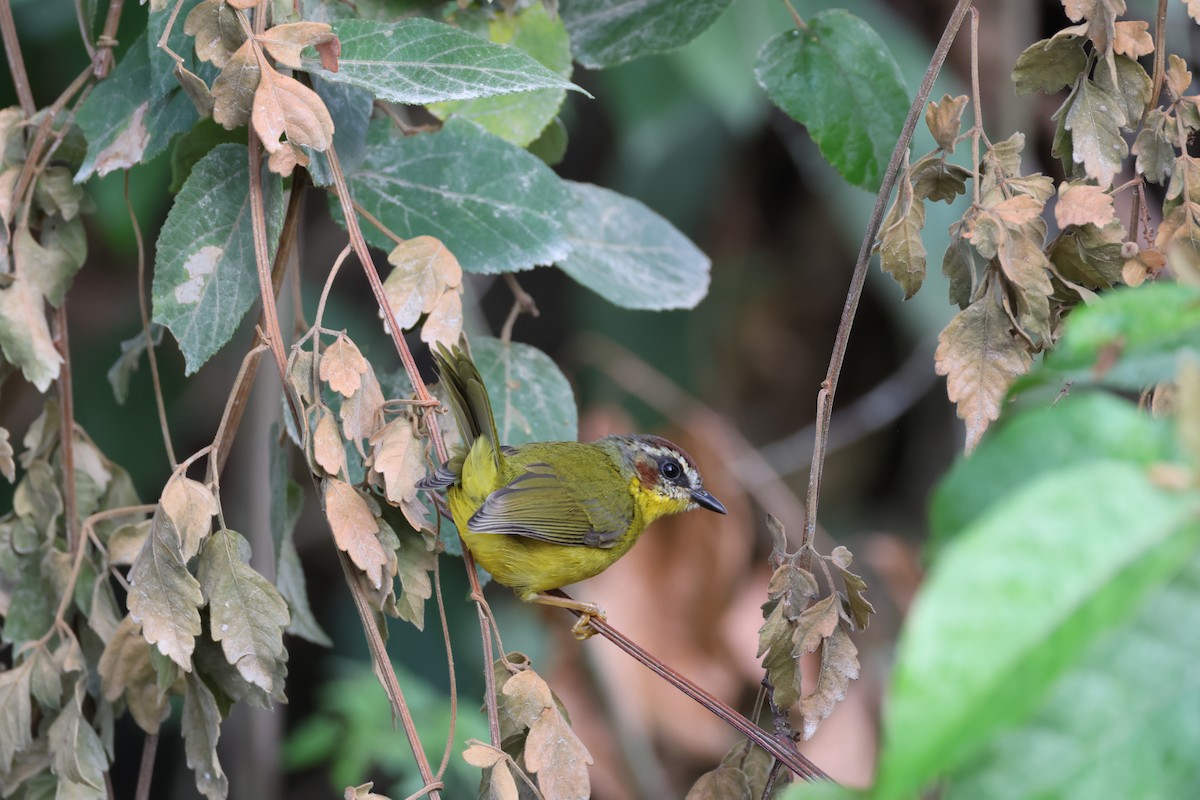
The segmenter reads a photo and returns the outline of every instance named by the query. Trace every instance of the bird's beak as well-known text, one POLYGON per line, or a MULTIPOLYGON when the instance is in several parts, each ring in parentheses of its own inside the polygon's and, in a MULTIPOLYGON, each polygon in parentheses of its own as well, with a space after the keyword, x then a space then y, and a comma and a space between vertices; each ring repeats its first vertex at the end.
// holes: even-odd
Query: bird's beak
POLYGON ((703 489, 697 489, 692 491, 691 496, 692 500, 702 507, 709 510, 722 514, 727 514, 727 511, 723 504, 708 492, 703 489))

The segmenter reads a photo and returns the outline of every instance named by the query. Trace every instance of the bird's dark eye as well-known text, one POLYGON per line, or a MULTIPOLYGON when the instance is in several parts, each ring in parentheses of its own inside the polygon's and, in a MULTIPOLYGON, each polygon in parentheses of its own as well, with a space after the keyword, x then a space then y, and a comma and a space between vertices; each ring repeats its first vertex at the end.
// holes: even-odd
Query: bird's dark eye
POLYGON ((672 460, 664 463, 661 468, 662 475, 669 480, 675 480, 679 478, 682 473, 682 469, 678 463, 672 460))

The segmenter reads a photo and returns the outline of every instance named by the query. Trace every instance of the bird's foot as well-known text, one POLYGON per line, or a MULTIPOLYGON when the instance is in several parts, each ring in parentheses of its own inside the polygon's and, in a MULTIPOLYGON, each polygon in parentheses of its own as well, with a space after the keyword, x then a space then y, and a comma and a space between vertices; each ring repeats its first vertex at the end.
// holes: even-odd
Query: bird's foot
POLYGON ((600 607, 593 603, 581 603, 578 609, 581 615, 572 628, 572 633, 577 640, 584 641, 597 633, 592 625, 592 619, 607 620, 606 614, 600 607))

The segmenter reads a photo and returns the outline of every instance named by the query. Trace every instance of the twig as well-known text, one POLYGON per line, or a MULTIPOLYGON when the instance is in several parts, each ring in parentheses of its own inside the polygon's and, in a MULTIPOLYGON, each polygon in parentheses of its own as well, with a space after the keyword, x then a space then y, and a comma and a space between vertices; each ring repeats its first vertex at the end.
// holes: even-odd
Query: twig
POLYGON ((458 709, 458 700, 455 665, 451 640, 440 578, 440 559, 435 559, 433 572, 435 595, 440 624, 442 629, 447 661, 450 703, 450 721, 445 750, 435 777, 439 780, 443 778, 447 769, 453 752, 458 709))
POLYGON ((107 13, 103 30, 96 43, 98 49, 92 53, 93 61, 93 73, 98 79, 106 78, 114 62, 112 48, 117 44, 116 37, 123 8, 124 0, 111 0, 107 13))
POLYGON ((287 385, 286 364, 287 360, 275 302, 274 280, 269 267, 270 262, 267 236, 261 171, 262 167, 262 144, 252 128, 248 134, 249 168, 249 197, 251 209, 254 245, 262 305, 262 317, 267 335, 267 341, 277 366, 282 384, 287 385))
POLYGON ((135 796, 135 800, 149 800, 159 735, 158 733, 146 734, 143 746, 142 756, 140 764, 138 782, 135 796))
POLYGON ((145 249, 139 223, 131 202, 129 190, 129 170, 124 172, 124 197, 134 234, 137 250, 137 293, 139 309, 159 423, 164 445, 171 469, 177 465, 166 414, 164 399, 156 355, 156 351, 150 326, 150 315, 146 299, 145 276, 145 249))
MULTIPOLYGON (((913 102, 885 173, 860 249, 831 354, 829 368, 817 399, 816 432, 809 482, 803 544, 811 545, 816 533, 817 513, 833 403, 854 320, 865 282, 873 245, 878 234, 886 206, 913 134, 938 74, 961 24, 972 4, 972 0, 958 0, 927 69, 920 88, 913 102)), ((809 563, 801 563, 802 568, 809 568, 809 563)))
POLYGON ((0 0, 0 38, 2 38, 13 81, 15 91, 26 119, 30 119, 38 112, 31 90, 12 11, 10 0, 0 0))
POLYGON ((970 60, 972 99, 973 125, 971 131, 973 187, 973 205, 979 205, 981 197, 981 191, 979 174, 980 154, 980 138, 983 133, 981 98, 979 79, 978 34, 979 13, 975 7, 971 7, 971 43, 970 60))
POLYGON ((507 272, 502 274, 514 297, 514 303, 502 328, 500 338, 506 345, 511 342, 513 328, 517 319, 521 313, 528 313, 535 318, 540 317, 540 313, 532 296, 525 292, 513 274, 507 272))
MULTIPOLYGON (((726 704, 668 666, 618 631, 608 622, 602 618, 592 617, 589 622, 594 631, 608 640, 693 700, 747 737, 755 744, 780 761, 797 776, 807 779, 832 780, 823 770, 793 748, 779 741, 738 713, 726 704)), ((568 595, 560 590, 551 590, 550 594, 570 599, 568 595)), ((568 609, 578 617, 583 613, 575 609, 568 609)))
MULTIPOLYGON (((1155 50, 1153 66, 1152 89, 1150 98, 1145 107, 1138 125, 1139 132, 1143 127, 1150 111, 1158 105, 1165 74, 1165 62, 1166 54, 1164 37, 1167 17, 1167 0, 1159 0, 1156 20, 1154 40, 1155 50)), ((1131 200, 1130 221, 1127 233, 1127 241, 1137 241, 1139 219, 1142 203, 1140 190, 1131 200)), ((1140 174, 1136 179, 1140 187, 1143 182, 1140 174)))
POLYGON ((60 417, 60 443, 61 465, 63 476, 65 527, 67 535, 68 551, 75 552, 77 548, 82 549, 79 531, 74 452, 74 425, 72 372, 65 298, 55 312, 55 323, 56 343, 62 359, 57 385, 60 417))

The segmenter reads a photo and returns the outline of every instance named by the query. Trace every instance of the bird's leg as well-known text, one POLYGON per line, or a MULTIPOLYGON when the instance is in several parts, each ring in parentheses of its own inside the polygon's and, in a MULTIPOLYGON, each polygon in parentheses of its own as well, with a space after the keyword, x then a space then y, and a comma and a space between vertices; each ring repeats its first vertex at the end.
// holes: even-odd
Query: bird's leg
POLYGON ((571 599, 543 593, 535 593, 521 598, 529 602, 533 602, 545 605, 563 608, 578 612, 581 616, 571 630, 575 637, 581 641, 591 637, 596 632, 591 625, 592 618, 606 619, 606 615, 600 607, 594 603, 578 601, 571 599))

